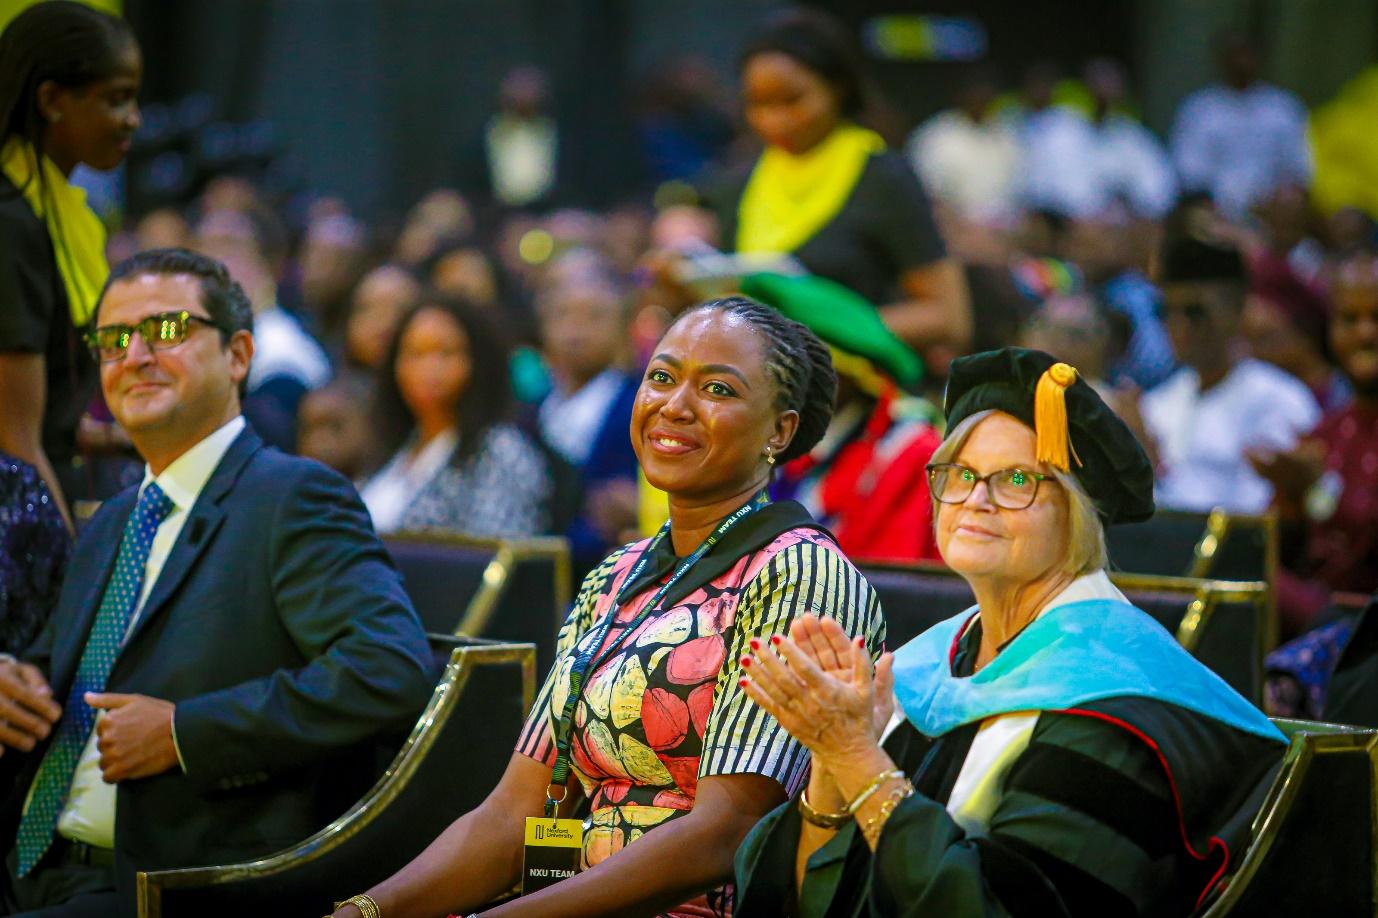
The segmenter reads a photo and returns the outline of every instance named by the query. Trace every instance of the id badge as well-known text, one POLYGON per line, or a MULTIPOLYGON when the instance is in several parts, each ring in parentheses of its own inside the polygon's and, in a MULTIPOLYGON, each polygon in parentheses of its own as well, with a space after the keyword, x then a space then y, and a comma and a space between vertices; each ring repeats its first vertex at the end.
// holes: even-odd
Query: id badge
POLYGON ((581 819, 554 819, 544 817, 528 817, 525 821, 525 842, 521 894, 527 895, 573 876, 578 872, 581 858, 584 828, 581 819))

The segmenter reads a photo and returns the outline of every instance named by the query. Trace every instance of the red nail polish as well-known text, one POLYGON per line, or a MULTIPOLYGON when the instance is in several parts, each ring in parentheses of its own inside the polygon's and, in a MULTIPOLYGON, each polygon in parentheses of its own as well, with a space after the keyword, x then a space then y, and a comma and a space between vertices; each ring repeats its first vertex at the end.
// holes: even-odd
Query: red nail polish
POLYGON ((742 677, 739 681, 739 686, 743 688, 747 687, 750 681, 748 677, 742 677))
POLYGON ((772 645, 779 646, 782 642, 782 638, 778 635, 772 635, 770 639, 772 645))
POLYGON ((739 661, 740 665, 744 668, 748 668, 753 662, 751 658, 747 656, 743 656, 739 661))
POLYGON ((760 640, 756 638, 752 638, 749 642, 750 647, 754 650, 759 650, 761 646, 760 640))
POLYGON ((859 636, 854 641, 856 647, 860 648, 864 647, 864 638, 859 636))

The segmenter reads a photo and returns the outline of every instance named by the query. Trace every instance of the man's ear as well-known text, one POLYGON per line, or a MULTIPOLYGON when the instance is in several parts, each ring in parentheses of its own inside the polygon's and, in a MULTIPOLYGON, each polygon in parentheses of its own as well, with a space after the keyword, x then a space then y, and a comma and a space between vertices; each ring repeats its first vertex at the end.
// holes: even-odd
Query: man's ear
POLYGON ((254 340, 251 332, 244 330, 234 332, 226 346, 230 354, 230 372, 232 381, 237 388, 247 378, 254 351, 254 340))

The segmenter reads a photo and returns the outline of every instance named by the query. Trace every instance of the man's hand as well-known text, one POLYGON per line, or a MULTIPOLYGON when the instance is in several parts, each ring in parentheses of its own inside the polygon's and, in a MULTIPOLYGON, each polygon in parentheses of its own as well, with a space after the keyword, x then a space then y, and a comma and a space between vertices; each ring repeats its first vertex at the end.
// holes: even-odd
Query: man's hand
POLYGON ((42 672, 31 664, 3 660, 0 664, 0 755, 8 747, 27 752, 32 750, 37 742, 47 737, 61 715, 61 708, 52 697, 52 692, 42 672))
POLYGON ((180 766, 172 731, 175 706, 172 702, 141 695, 106 693, 85 693, 84 700, 92 707, 106 712, 96 723, 97 742, 103 779, 109 784, 157 775, 180 766))
POLYGON ((1272 451, 1257 448, 1246 450, 1245 457, 1257 474, 1271 483, 1279 497, 1300 504, 1305 498, 1306 493, 1320 478, 1325 470, 1325 448, 1317 441, 1304 441, 1291 451, 1272 451))

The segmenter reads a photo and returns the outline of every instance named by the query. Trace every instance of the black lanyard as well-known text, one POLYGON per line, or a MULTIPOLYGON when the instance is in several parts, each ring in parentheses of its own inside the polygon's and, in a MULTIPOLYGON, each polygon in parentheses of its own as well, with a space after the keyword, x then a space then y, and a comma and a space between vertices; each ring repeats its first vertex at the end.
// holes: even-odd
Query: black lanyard
POLYGON ((564 789, 569 777, 573 721, 576 707, 582 695, 586 677, 594 672, 616 652, 628 636, 656 611, 667 593, 696 564, 705 557, 734 525, 769 503, 768 493, 764 489, 748 502, 726 517, 695 551, 681 562, 668 580, 607 648, 602 647, 630 589, 635 586, 646 566, 670 530, 669 522, 665 523, 653 538, 628 576, 608 612, 594 628, 592 639, 585 638, 584 648, 575 659, 570 674, 569 692, 555 732, 557 755, 547 793, 545 816, 554 818, 563 795, 557 800, 552 793, 556 787, 564 789))

